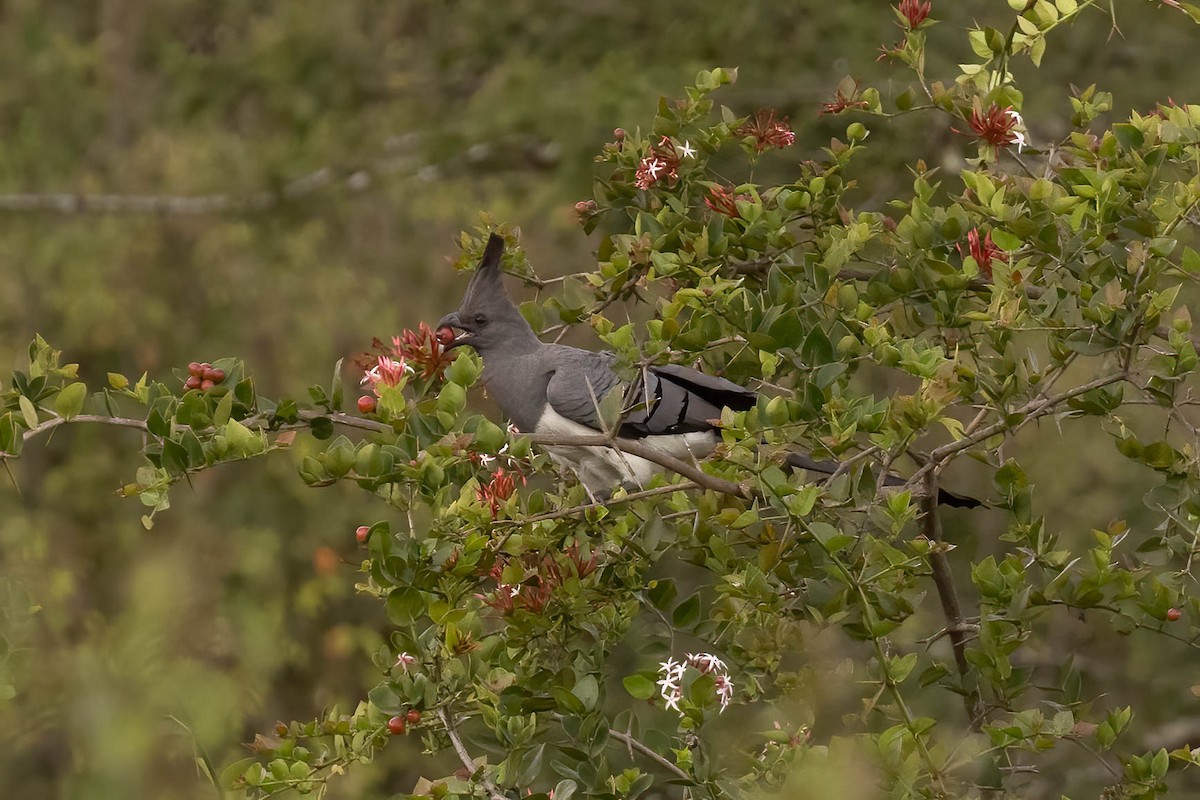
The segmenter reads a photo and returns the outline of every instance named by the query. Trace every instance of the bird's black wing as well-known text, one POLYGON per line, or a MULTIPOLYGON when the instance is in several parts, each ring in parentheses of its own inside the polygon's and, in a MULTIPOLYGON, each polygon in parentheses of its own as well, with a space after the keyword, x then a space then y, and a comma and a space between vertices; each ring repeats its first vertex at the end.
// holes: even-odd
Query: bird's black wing
POLYGON ((677 365, 665 365, 645 368, 626 393, 626 411, 621 429, 621 435, 633 437, 705 431, 714 429, 713 421, 719 419, 723 408, 741 411, 754 407, 758 397, 755 392, 725 379, 677 365))

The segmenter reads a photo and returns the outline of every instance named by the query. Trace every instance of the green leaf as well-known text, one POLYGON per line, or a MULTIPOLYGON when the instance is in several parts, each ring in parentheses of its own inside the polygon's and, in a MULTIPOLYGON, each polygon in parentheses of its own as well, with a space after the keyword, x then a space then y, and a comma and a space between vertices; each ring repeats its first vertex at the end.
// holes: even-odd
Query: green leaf
POLYGON ((646 700, 652 697, 655 693, 656 685, 652 679, 642 674, 634 674, 623 677, 623 683, 624 687, 629 694, 634 698, 640 700, 646 700))
POLYGON ((19 405, 26 427, 32 430, 38 426, 38 416, 36 408, 31 400, 23 394, 18 396, 19 405))
POLYGON ((213 417, 213 425, 217 427, 226 425, 230 420, 232 412, 234 397, 232 393, 225 393, 218 402, 213 417))
POLYGON ((343 403, 343 382, 341 374, 343 359, 338 359, 334 366, 330 397, 330 407, 332 411, 340 411, 343 403))
POLYGON ((69 419, 78 415, 82 410, 87 394, 87 386, 81 382, 74 382, 63 388, 55 400, 55 410, 60 416, 69 419))
POLYGON ((1160 748, 1155 754, 1151 761, 1151 772, 1154 778, 1160 779, 1166 776, 1169 766, 1169 757, 1166 748, 1160 748))
POLYGON ((0 451, 12 455, 18 455, 23 447, 23 431, 12 412, 0 415, 0 451))
POLYGON ((425 605, 422 593, 415 588, 410 586, 397 588, 388 594, 387 605, 388 618, 398 626, 408 626, 414 624, 423 613, 425 605))
POLYGON ((675 626, 682 628, 689 628, 696 624, 700 618, 700 611, 701 605, 699 595, 692 595, 683 601, 672 613, 672 621, 675 626))
POLYGON ((116 390, 121 390, 126 389, 129 385, 128 379, 124 376, 118 373, 109 372, 107 375, 107 379, 110 387, 116 390))
POLYGON ((1019 249, 1023 245, 1023 241, 1016 236, 1000 229, 992 229, 991 234, 992 240, 995 245, 1006 252, 1012 252, 1019 249))
POLYGON ((265 448, 265 443, 259 434, 250 430, 235 420, 229 420, 224 428, 224 433, 229 445, 231 453, 236 456, 248 456, 262 452, 265 448))
POLYGON ((442 388, 438 395, 437 406, 438 410, 457 417, 465 407, 466 397, 464 388, 458 383, 448 381, 442 388))
POLYGON ((599 686, 595 677, 588 673, 578 680, 572 689, 572 693, 580 700, 586 710, 591 710, 595 708, 599 698, 599 686))

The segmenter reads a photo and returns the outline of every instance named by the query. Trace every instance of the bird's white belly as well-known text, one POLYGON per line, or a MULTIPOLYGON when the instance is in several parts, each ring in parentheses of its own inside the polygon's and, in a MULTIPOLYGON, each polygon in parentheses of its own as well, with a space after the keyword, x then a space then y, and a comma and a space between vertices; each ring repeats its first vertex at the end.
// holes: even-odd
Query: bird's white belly
MULTIPOLYGON (((556 462, 572 469, 592 495, 610 494, 623 484, 642 486, 656 474, 665 471, 663 467, 649 460, 607 447, 563 445, 546 445, 545 450, 556 462)), ((647 436, 639 440, 675 458, 689 462, 703 458, 712 453, 716 445, 716 438, 710 431, 647 436)), ((567 436, 596 435, 599 431, 566 418, 547 405, 535 428, 537 434, 567 436)))

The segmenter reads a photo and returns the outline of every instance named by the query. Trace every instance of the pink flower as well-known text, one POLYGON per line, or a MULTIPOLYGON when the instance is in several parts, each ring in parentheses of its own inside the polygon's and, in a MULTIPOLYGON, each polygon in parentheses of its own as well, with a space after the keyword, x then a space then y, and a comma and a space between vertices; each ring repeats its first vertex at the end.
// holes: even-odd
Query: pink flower
POLYGON ((499 468, 494 472, 491 480, 488 484, 477 487, 476 492, 477 498, 489 507, 493 519, 497 518, 501 504, 514 494, 516 487, 516 479, 520 480, 523 485, 526 479, 521 473, 508 472, 503 468, 499 468))
POLYGON ((1010 107, 1001 107, 993 102, 985 112, 976 98, 968 124, 973 134, 978 138, 996 147, 1007 147, 1013 144, 1024 145, 1024 135, 1013 129, 1022 122, 1020 115, 1010 107))
MULTIPOLYGON (((1003 260, 1007 258, 1006 253, 993 243, 990 231, 981 239, 978 228, 971 230, 968 234, 968 253, 976 261, 981 273, 990 279, 992 275, 992 260, 1003 260)), ((958 246, 961 255, 964 252, 961 242, 958 246)))
POLYGON ((899 10, 908 22, 910 29, 917 29, 928 16, 931 10, 931 0, 926 0, 924 3, 919 0, 901 0, 899 4, 899 10))
POLYGON ((669 137, 664 136, 657 145, 651 145, 649 153, 640 161, 635 177, 635 185, 640 189, 647 190, 655 183, 661 180, 675 180, 678 176, 677 170, 680 162, 679 156, 673 143, 669 137))
POLYGON ((389 388, 403 385, 407 373, 414 371, 402 359, 398 360, 385 356, 379 356, 376 365, 371 369, 366 371, 361 385, 370 385, 377 396, 380 396, 380 383, 389 388))
POLYGON ((401 335, 392 337, 394 351, 404 364, 415 364, 421 371, 422 378, 427 380, 433 378, 442 379, 445 369, 453 362, 459 351, 446 351, 445 347, 438 341, 434 333, 425 322, 421 322, 417 331, 404 329, 401 335))
POLYGON ((745 197, 742 195, 734 196, 732 187, 710 187, 708 196, 703 199, 708 208, 717 213, 728 217, 732 219, 740 216, 735 200, 745 197))
POLYGON ((848 96, 840 86, 836 91, 834 100, 821 104, 821 114, 836 114, 848 109, 855 108, 864 108, 868 106, 867 102, 863 100, 857 99, 859 83, 855 80, 853 89, 848 96))
POLYGON ((769 109, 759 109, 755 114, 752 120, 746 122, 734 132, 736 136, 753 138, 756 151, 761 152, 770 147, 782 148, 793 144, 796 136, 790 127, 788 117, 783 117, 780 121, 775 118, 776 111, 769 109))

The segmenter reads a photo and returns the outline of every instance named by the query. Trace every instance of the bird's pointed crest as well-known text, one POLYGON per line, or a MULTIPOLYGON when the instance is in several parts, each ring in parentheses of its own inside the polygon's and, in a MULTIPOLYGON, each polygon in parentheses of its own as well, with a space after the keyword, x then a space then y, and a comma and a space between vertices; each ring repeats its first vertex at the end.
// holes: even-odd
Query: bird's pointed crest
POLYGON ((504 288, 501 267, 505 242, 498 234, 492 233, 487 241, 481 261, 467 287, 460 305, 460 310, 485 310, 497 304, 505 306, 511 305, 504 288))

